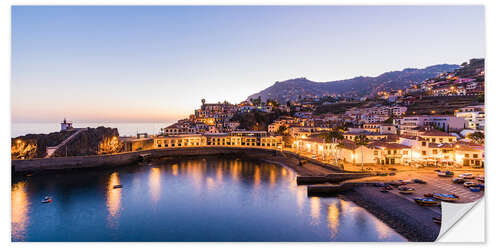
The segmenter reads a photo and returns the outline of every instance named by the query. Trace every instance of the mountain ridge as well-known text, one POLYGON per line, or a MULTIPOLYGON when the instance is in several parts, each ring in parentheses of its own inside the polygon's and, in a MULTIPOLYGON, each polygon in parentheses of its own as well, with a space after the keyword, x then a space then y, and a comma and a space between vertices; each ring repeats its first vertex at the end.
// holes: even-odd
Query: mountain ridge
POLYGON ((250 95, 247 99, 257 98, 260 96, 262 100, 273 99, 281 103, 288 101, 301 99, 299 97, 330 96, 341 96, 352 97, 371 96, 375 95, 379 91, 385 91, 395 89, 399 89, 407 87, 411 84, 419 82, 446 72, 451 72, 461 67, 456 64, 438 64, 420 68, 407 68, 397 71, 388 71, 374 77, 366 76, 359 76, 348 79, 322 82, 312 81, 304 77, 291 79, 283 81, 278 81, 269 87, 257 93, 250 95))

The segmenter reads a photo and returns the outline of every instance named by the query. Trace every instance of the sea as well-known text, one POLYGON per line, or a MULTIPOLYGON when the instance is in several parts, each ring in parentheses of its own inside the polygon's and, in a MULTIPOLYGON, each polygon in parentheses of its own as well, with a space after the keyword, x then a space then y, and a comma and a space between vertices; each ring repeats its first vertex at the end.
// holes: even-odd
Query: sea
MULTIPOLYGON (((114 128, 118 129, 120 136, 135 136, 139 133, 147 133, 148 135, 152 135, 159 134, 162 128, 166 127, 174 123, 174 121, 170 122, 158 123, 103 123, 73 122, 73 127, 78 128, 84 128, 88 127, 95 128, 101 126, 114 128)), ((13 138, 24 135, 29 134, 45 134, 60 131, 60 123, 36 122, 29 123, 11 123, 11 137, 13 138)))

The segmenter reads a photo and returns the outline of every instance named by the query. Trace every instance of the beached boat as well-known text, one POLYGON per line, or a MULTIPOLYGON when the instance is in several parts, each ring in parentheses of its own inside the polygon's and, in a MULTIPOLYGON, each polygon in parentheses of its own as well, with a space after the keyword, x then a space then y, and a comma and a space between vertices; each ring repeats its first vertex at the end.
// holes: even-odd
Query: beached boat
POLYGON ((474 182, 466 182, 462 185, 464 185, 464 187, 475 187, 478 185, 474 182))
POLYGON ((414 200, 418 205, 423 206, 432 206, 439 205, 439 201, 435 199, 431 198, 415 198, 414 200))
POLYGON ((476 179, 481 182, 484 182, 484 176, 478 176, 476 179))
POLYGON ((415 189, 414 188, 406 187, 400 187, 399 190, 400 193, 405 194, 411 194, 415 192, 415 189))
POLYGON ((413 179, 413 182, 419 184, 426 184, 427 182, 423 180, 419 179, 413 179))
POLYGON ((455 174, 451 171, 446 171, 444 172, 439 172, 436 174, 440 177, 451 177, 455 174))
POLYGON ((404 185, 412 183, 412 181, 410 180, 399 180, 399 183, 402 185, 404 185))
POLYGON ((52 202, 52 198, 50 196, 46 196, 42 199, 41 203, 51 203, 52 202))
POLYGON ((380 188, 379 191, 385 193, 390 192, 385 188, 380 188))
POLYGON ((474 179, 474 176, 470 173, 464 173, 460 175, 459 174, 459 178, 468 179, 474 179))
POLYGON ((456 201, 460 198, 457 195, 453 194, 445 194, 437 193, 433 193, 433 198, 438 199, 444 201, 456 201))
POLYGON ((480 192, 481 190, 481 188, 479 187, 469 187, 469 190, 473 192, 480 192))
POLYGON ((424 197, 429 197, 427 198, 432 197, 433 197, 433 193, 428 193, 424 194, 424 197))
POLYGON ((451 181, 456 184, 461 184, 465 183, 465 180, 462 178, 455 178, 451 181))

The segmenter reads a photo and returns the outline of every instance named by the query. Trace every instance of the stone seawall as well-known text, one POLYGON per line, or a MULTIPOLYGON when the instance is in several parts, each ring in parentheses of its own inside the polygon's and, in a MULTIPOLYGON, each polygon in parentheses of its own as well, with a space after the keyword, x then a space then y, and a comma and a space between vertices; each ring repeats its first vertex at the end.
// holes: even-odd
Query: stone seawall
POLYGON ((157 149, 106 155, 84 156, 43 158, 28 160, 12 160, 12 172, 28 172, 48 170, 58 170, 80 168, 113 167, 132 164, 138 162, 141 154, 150 154, 152 159, 157 159, 167 157, 192 156, 209 155, 227 155, 238 154, 242 155, 263 152, 272 153, 277 151, 272 149, 252 148, 213 147, 195 147, 191 148, 157 149))

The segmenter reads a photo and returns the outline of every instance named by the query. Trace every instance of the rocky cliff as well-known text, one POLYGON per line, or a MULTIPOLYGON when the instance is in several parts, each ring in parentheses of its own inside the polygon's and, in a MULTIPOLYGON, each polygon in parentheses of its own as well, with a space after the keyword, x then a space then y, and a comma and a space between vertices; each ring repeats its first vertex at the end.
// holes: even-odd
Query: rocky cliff
MULTIPOLYGON (((122 151, 123 145, 118 139, 119 133, 116 128, 97 127, 99 128, 89 128, 85 131, 83 131, 65 145, 60 148, 55 152, 54 157, 73 156, 80 156, 115 153, 122 151)), ((62 132, 56 132, 48 134, 30 134, 23 136, 12 138, 11 151, 11 159, 27 159, 42 158, 46 156, 46 151, 47 147, 53 147, 58 145, 77 131, 64 131, 62 132)))

